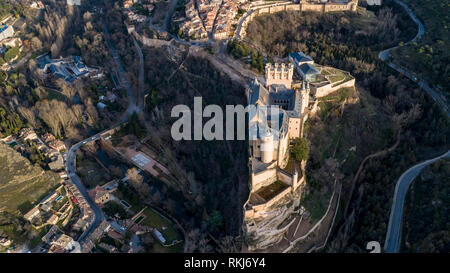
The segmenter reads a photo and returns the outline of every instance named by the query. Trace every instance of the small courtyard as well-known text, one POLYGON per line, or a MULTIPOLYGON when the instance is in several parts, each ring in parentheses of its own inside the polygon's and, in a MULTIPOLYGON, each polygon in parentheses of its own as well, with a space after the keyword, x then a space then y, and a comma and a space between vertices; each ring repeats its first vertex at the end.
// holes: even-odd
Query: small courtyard
POLYGON ((268 201, 270 200, 277 195, 290 186, 278 180, 269 185, 261 188, 255 193, 266 201, 268 201))

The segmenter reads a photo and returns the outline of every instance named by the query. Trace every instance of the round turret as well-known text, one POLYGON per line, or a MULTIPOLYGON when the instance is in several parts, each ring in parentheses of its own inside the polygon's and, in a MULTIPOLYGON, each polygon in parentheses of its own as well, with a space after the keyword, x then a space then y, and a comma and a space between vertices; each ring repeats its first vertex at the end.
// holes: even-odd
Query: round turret
POLYGON ((273 153, 274 149, 273 136, 270 132, 266 132, 265 134, 261 136, 261 144, 260 148, 261 152, 261 161, 264 163, 270 163, 273 159, 273 153))

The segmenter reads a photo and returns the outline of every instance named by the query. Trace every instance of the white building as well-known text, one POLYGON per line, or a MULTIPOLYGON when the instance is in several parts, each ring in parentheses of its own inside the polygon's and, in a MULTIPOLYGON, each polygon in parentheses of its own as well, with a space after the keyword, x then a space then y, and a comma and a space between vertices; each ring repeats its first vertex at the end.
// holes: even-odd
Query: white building
POLYGON ((75 6, 80 6, 81 4, 81 0, 67 0, 67 4, 72 6, 77 5, 75 6))
POLYGON ((4 25, 3 24, 0 28, 0 41, 11 37, 14 35, 14 30, 12 26, 4 25))

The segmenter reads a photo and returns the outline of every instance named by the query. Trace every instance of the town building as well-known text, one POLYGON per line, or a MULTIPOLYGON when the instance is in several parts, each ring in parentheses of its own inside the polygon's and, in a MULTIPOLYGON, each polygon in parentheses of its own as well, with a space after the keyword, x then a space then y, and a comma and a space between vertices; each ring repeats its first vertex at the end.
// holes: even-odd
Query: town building
POLYGON ((19 47, 19 50, 21 50, 22 42, 23 41, 19 38, 21 37, 11 37, 0 40, 0 47, 10 48, 15 47, 19 47))
POLYGON ((204 39, 210 36, 216 39, 224 39, 228 38, 238 9, 238 4, 236 0, 226 0, 222 1, 214 0, 191 0, 186 3, 185 8, 186 19, 180 26, 181 31, 186 37, 197 39, 204 39))
POLYGON ((28 212, 24 215, 24 218, 29 221, 32 222, 34 218, 38 217, 40 215, 40 211, 38 206, 36 206, 33 208, 28 212))
POLYGON ((100 243, 98 246, 103 249, 110 253, 112 253, 117 252, 117 248, 114 246, 104 243, 100 243))
POLYGON ((58 235, 63 233, 62 232, 57 225, 53 225, 47 233, 40 239, 44 242, 48 244, 49 244, 56 239, 57 236, 60 236, 58 235))
POLYGON ((53 140, 52 140, 47 143, 49 147, 59 152, 66 150, 66 146, 64 142, 60 140, 55 139, 53 140))
POLYGON ((49 253, 81 253, 81 247, 79 243, 77 242, 71 237, 65 234, 61 234, 56 240, 51 242, 50 244, 51 246, 48 252, 49 253))
POLYGON ((12 37, 14 34, 14 30, 12 26, 4 25, 0 25, 0 41, 1 41, 8 38, 12 37))
POLYGON ((110 201, 110 196, 109 192, 101 187, 97 186, 93 191, 92 195, 94 196, 94 200, 98 205, 102 205, 110 201))
POLYGON ((11 244, 12 243, 11 240, 10 240, 6 238, 0 238, 0 245, 4 247, 9 247, 11 244))
POLYGON ((381 6, 382 4, 382 0, 365 0, 368 6, 381 6))
POLYGON ((98 75, 99 69, 86 66, 82 60, 80 56, 74 56, 66 58, 52 59, 49 58, 47 54, 36 59, 38 63, 40 69, 43 71, 44 75, 53 75, 66 81, 70 83, 81 77, 88 76, 93 76, 98 75))
POLYGON ((45 7, 43 3, 41 2, 43 1, 34 1, 30 4, 30 8, 37 9, 43 9, 45 7))
POLYGON ((52 225, 56 225, 58 223, 59 217, 55 214, 53 214, 47 221, 46 223, 52 225))
POLYGON ((24 128, 19 131, 19 138, 23 140, 24 141, 30 140, 31 141, 39 139, 36 133, 33 128, 24 128))
POLYGON ((49 133, 45 133, 41 138, 43 141, 44 142, 48 144, 49 142, 54 140, 56 139, 54 135, 53 137, 53 135, 49 133))

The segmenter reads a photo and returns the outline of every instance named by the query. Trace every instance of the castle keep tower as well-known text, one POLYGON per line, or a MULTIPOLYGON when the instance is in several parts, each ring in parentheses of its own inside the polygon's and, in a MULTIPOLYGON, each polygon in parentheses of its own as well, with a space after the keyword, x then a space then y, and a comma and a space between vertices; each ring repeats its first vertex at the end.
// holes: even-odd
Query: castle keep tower
POLYGON ((294 66, 290 63, 287 65, 283 63, 279 64, 280 63, 275 63, 274 65, 267 63, 265 67, 266 86, 269 87, 274 84, 280 84, 286 86, 286 88, 290 89, 292 81, 293 73, 294 66))
POLYGON ((261 161, 264 163, 268 163, 272 162, 273 158, 274 149, 273 136, 270 132, 265 132, 265 134, 261 136, 261 161))

